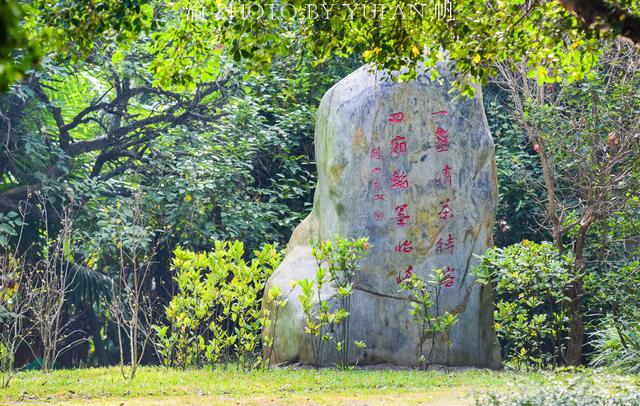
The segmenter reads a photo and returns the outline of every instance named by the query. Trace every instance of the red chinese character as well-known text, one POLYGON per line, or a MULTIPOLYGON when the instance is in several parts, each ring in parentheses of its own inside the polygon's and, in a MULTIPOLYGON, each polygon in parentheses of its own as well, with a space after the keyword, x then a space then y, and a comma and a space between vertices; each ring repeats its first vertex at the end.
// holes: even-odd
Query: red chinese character
POLYGON ((405 272, 403 276, 399 274, 396 279, 397 283, 398 284, 402 283, 405 280, 410 279, 413 273, 413 267, 411 266, 409 266, 405 272))
POLYGON ((435 178, 434 181, 436 186, 438 186, 442 185, 442 179, 439 172, 436 172, 435 178))
POLYGON ((441 254, 443 251, 443 242, 441 237, 436 244, 436 253, 441 254))
POLYGON ((374 159, 380 160, 381 158, 381 147, 378 146, 377 148, 373 148, 371 152, 371 158, 374 159))
POLYGON ((389 117, 388 121, 391 123, 398 123, 402 121, 404 116, 405 115, 401 112, 396 112, 398 113, 392 113, 389 117))
POLYGON ((448 112, 446 111, 436 111, 438 112, 433 112, 430 114, 435 115, 448 115, 448 112))
POLYGON ((406 225, 407 220, 409 220, 411 216, 404 214, 404 210, 408 208, 408 204, 405 204, 395 207, 396 215, 398 215, 394 218, 397 220, 397 225, 402 226, 406 225))
POLYGON ((375 192, 376 192, 374 196, 374 201, 377 200, 384 200, 384 195, 381 188, 378 180, 375 180, 374 183, 375 192))
POLYGON ((392 154, 395 154, 406 153, 407 150, 406 143, 407 138, 402 136, 397 136, 391 141, 392 149, 392 154))
POLYGON ((391 188, 395 190, 396 189, 408 189, 408 179, 407 175, 404 171, 398 172, 397 170, 393 173, 391 182, 392 182, 391 188))
POLYGON ((380 172, 381 174, 382 169, 380 167, 377 167, 373 168, 373 173, 379 174, 380 172))
POLYGON ((454 239, 452 235, 453 234, 448 234, 448 238, 446 244, 446 250, 450 253, 448 254, 453 254, 453 251, 455 247, 454 239))
POLYGON ((444 182, 444 183, 450 186, 452 185, 451 174, 451 169, 452 169, 448 164, 443 168, 444 182))
POLYGON ((453 217, 453 211, 449 206, 450 199, 446 199, 445 201, 440 202, 441 206, 441 210, 439 214, 439 217, 444 220, 446 220, 453 217))
POLYGON ((451 169, 452 169, 449 165, 445 165, 443 169, 442 174, 444 175, 444 179, 439 172, 436 172, 435 181, 434 179, 435 185, 439 186, 443 185, 443 178, 444 180, 444 184, 450 186, 452 185, 451 173, 451 169))
POLYGON ((382 221, 384 218, 384 213, 382 211, 378 210, 377 209, 374 213, 374 219, 378 221, 382 221))
POLYGON ((448 130, 445 130, 440 127, 438 127, 436 131, 436 151, 438 152, 442 152, 447 151, 449 146, 448 135, 448 130))
POLYGON ((445 287, 446 288, 451 288, 455 283, 456 278, 454 274, 455 270, 455 268, 448 266, 443 272, 443 277, 441 281, 440 280, 440 285, 445 287))
POLYGON ((402 242, 395 247, 395 251, 399 253, 411 253, 413 249, 412 246, 412 242, 408 240, 404 240, 406 241, 402 242))

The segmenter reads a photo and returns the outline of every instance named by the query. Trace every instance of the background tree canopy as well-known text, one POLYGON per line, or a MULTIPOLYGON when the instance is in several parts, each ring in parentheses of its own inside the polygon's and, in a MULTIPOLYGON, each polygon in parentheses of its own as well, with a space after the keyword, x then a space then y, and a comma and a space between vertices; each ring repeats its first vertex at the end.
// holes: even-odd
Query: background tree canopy
POLYGON ((143 37, 152 56, 149 68, 159 82, 185 84, 195 81, 206 81, 217 75, 224 56, 244 61, 250 71, 264 71, 271 64, 274 55, 288 55, 291 45, 300 39, 315 61, 325 61, 335 56, 363 55, 366 60, 390 69, 408 68, 405 77, 412 77, 417 63, 424 60, 428 67, 448 56, 453 62, 453 68, 459 75, 459 84, 465 93, 473 92, 468 82, 474 78, 485 81, 495 72, 494 63, 507 61, 520 62, 526 56, 530 76, 544 82, 555 82, 562 77, 572 80, 582 79, 597 60, 598 38, 619 36, 637 44, 640 40, 640 5, 634 0, 610 1, 561 0, 557 1, 523 0, 479 2, 463 1, 435 5, 417 2, 387 1, 370 4, 354 2, 289 1, 273 3, 200 0, 196 1, 150 2, 141 0, 119 1, 69 1, 50 6, 46 1, 24 2, 4 0, 0 3, 0 15, 4 32, 0 32, 0 85, 4 88, 18 77, 42 55, 52 52, 61 57, 87 59, 104 49, 112 49, 117 60, 132 39, 143 37))

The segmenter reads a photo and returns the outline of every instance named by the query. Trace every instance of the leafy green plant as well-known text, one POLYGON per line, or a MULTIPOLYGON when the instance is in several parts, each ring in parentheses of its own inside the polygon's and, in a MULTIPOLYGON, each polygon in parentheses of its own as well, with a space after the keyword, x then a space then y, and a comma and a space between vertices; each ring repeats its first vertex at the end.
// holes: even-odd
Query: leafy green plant
POLYGON ((590 336, 590 345, 594 348, 591 357, 591 364, 595 366, 606 366, 619 367, 632 372, 640 372, 640 318, 638 314, 640 307, 640 261, 636 261, 620 266, 614 262, 607 266, 600 267, 595 275, 591 274, 587 285, 587 290, 592 293, 590 304, 592 312, 595 313, 593 330, 590 336))
POLYGON ((305 315, 305 327, 304 332, 309 335, 311 340, 314 365, 318 370, 323 363, 324 349, 326 344, 333 342, 339 354, 342 350, 342 341, 336 340, 336 332, 339 326, 344 322, 348 315, 345 309, 341 307, 332 311, 329 301, 332 298, 323 299, 322 296, 323 287, 327 285, 330 281, 327 275, 327 269, 319 266, 316 270, 315 279, 311 280, 305 279, 296 282, 301 289, 301 293, 298 297, 305 315))
POLYGON ((233 358, 241 369, 249 370, 260 366, 259 347, 261 334, 267 318, 261 310, 262 294, 265 282, 282 260, 282 254, 272 245, 267 244, 259 251, 254 251, 254 257, 249 263, 244 260, 244 245, 240 242, 216 242, 211 253, 196 253, 178 248, 174 252, 173 266, 176 271, 177 293, 165 309, 168 325, 154 326, 158 351, 165 365, 183 368, 207 364, 216 365, 222 361, 226 367, 233 358))
POLYGON ((594 355, 591 360, 592 366, 606 366, 620 368, 632 373, 636 373, 640 372, 640 319, 636 318, 631 320, 615 319, 610 316, 604 319, 599 329, 592 334, 590 343, 594 348, 594 355))
MULTIPOLYGON (((348 364, 349 348, 350 341, 349 316, 351 312, 351 298, 353 291, 353 283, 358 273, 360 264, 366 255, 371 246, 368 242, 368 238, 350 239, 336 237, 334 242, 328 241, 321 241, 312 247, 312 253, 315 258, 319 268, 326 266, 330 276, 330 282, 335 285, 337 290, 336 294, 340 301, 340 308, 345 314, 341 326, 339 338, 337 337, 336 348, 341 355, 341 367, 346 368, 348 364)), ((362 348, 362 343, 357 346, 362 348)))
POLYGON ((318 370, 322 364, 323 348, 326 342, 330 341, 333 338, 332 333, 326 330, 330 328, 330 318, 329 303, 321 298, 321 292, 323 287, 328 281, 326 274, 326 269, 319 267, 316 271, 315 280, 304 279, 297 282, 302 292, 298 295, 305 317, 305 327, 304 332, 310 336, 314 361, 314 365, 318 370), (316 311, 316 302, 319 308, 316 311))
POLYGON ((401 290, 408 291, 411 295, 411 305, 409 313, 419 326, 419 338, 418 359, 420 369, 427 369, 432 362, 437 341, 440 334, 444 334, 447 345, 447 352, 444 365, 448 365, 449 351, 451 344, 449 336, 451 330, 458 320, 457 315, 446 311, 441 314, 439 305, 442 288, 441 283, 444 279, 445 275, 442 269, 437 269, 429 281, 425 280, 415 273, 401 283, 401 290), (430 337, 431 338, 430 349, 427 357, 424 353, 424 342, 430 337))
POLYGON ((19 232, 24 224, 23 220, 19 214, 13 211, 7 212, 0 212, 0 248, 6 248, 8 245, 11 237, 17 237, 19 232))
MULTIPOLYGON (((28 304, 28 298, 21 287, 27 274, 31 273, 31 269, 27 270, 25 256, 20 256, 17 249, 12 250, 9 244, 8 236, 21 236, 24 223, 15 213, 11 212, 5 215, 0 212, 0 389, 8 386, 15 372, 15 352, 18 346, 24 342, 24 338, 29 334, 29 330, 25 325, 29 309, 28 304), (20 226, 19 232, 14 231, 14 227, 20 226)), ((20 244, 19 238, 16 245, 20 244)))
POLYGON ((539 244, 525 240, 520 243, 503 248, 491 248, 482 256, 480 265, 474 269, 479 284, 494 286, 496 294, 495 327, 503 348, 504 357, 510 366, 517 368, 555 366, 565 363, 566 342, 569 331, 569 321, 567 310, 570 300, 566 291, 576 279, 573 270, 573 258, 569 255, 560 255, 552 244, 546 242, 539 244))
POLYGON ((544 237, 543 230, 534 230, 530 225, 535 223, 537 219, 544 215, 540 206, 536 201, 539 191, 535 182, 542 177, 542 173, 536 161, 536 154, 530 147, 525 133, 512 118, 512 110, 502 89, 494 85, 489 85, 483 92, 487 122, 492 136, 496 145, 496 165, 498 181, 499 200, 496 212, 496 223, 494 227, 494 244, 500 247, 516 243, 525 239, 538 240, 544 237))
POLYGON ((22 283, 26 279, 25 275, 33 270, 26 270, 24 257, 16 258, 14 253, 3 252, 0 256, 0 389, 8 386, 15 372, 15 353, 18 347, 26 342, 25 338, 29 335, 28 318, 29 307, 28 298, 22 288, 22 283))
POLYGON ((270 369, 274 348, 274 344, 276 336, 278 316, 281 310, 287 306, 289 296, 293 291, 297 285, 296 280, 291 282, 290 289, 286 295, 282 296, 281 290, 279 286, 272 286, 267 293, 266 296, 267 302, 273 303, 273 316, 270 315, 268 310, 264 309, 266 319, 264 327, 270 326, 271 327, 269 335, 263 337, 263 345, 265 350, 266 368, 270 369))

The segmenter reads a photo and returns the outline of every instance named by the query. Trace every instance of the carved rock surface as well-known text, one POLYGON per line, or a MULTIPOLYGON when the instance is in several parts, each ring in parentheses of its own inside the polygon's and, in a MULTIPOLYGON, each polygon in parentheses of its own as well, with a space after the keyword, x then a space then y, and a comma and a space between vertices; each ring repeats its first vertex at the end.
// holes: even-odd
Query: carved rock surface
MULTIPOLYGON (((439 311, 457 312, 459 320, 449 335, 452 344, 447 353, 446 338, 441 334, 436 341, 433 362, 439 364, 496 368, 500 367, 500 352, 494 330, 490 289, 479 286, 470 272, 478 260, 472 254, 481 254, 491 245, 497 198, 497 182, 493 143, 486 123, 480 87, 474 99, 452 97, 449 73, 441 66, 439 80, 433 81, 425 73, 412 81, 398 83, 387 80, 384 74, 362 67, 332 87, 323 97, 317 115, 315 142, 318 179, 312 212, 293 232, 284 261, 271 277, 267 286, 279 285, 285 295, 289 291, 291 280, 313 279, 317 265, 311 253, 311 241, 331 239, 336 235, 356 238, 366 236, 373 245, 354 284, 350 327, 352 340, 363 340, 367 346, 364 350, 350 346, 349 363, 367 364, 387 362, 398 365, 417 365, 421 339, 425 354, 430 354, 431 336, 419 337, 418 326, 408 313, 410 306, 407 292, 400 291, 398 282, 413 272, 428 279, 438 267, 447 270, 439 301, 439 311)), ((304 316, 298 298, 300 291, 297 287, 290 295, 288 305, 278 313, 272 363, 291 362, 313 363, 310 337, 304 334, 304 316)), ((337 363, 338 356, 332 345, 326 345, 323 357, 326 365, 337 363)), ((328 299, 336 291, 328 286, 322 295, 328 299)))

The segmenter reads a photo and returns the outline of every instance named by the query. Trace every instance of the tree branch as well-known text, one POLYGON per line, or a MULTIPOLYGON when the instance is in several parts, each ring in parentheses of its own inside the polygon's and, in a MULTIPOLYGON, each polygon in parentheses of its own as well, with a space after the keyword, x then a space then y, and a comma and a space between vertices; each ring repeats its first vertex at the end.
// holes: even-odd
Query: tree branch
POLYGON ((610 30, 616 35, 629 40, 635 44, 640 46, 640 16, 635 15, 620 7, 602 0, 557 0, 566 9, 575 14, 591 29, 606 31, 610 30))

